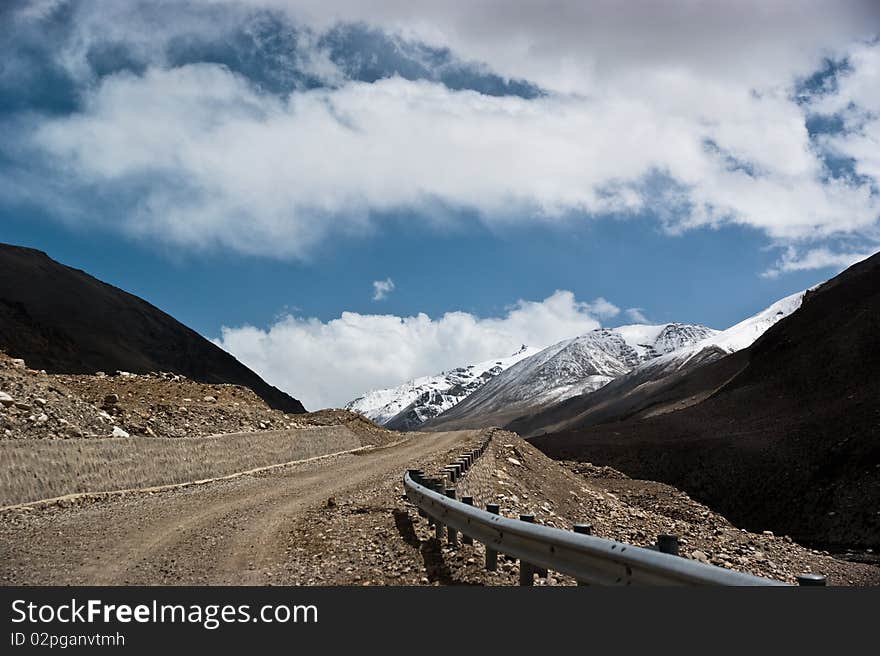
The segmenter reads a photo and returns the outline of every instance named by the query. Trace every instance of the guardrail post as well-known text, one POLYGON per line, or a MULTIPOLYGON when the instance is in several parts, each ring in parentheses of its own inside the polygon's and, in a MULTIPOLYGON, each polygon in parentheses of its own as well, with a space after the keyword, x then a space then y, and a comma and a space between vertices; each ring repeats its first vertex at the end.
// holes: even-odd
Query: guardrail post
MULTIPOLYGON (((435 489, 435 479, 430 477, 423 477, 422 481, 422 485, 427 488, 431 490, 435 489)), ((434 526, 436 522, 432 516, 426 512, 422 511, 427 520, 428 525, 429 527, 434 526)))
MULTIPOLYGON (((535 570, 533 566, 520 558, 519 568, 520 566, 519 581, 519 586, 532 586, 534 582, 533 577, 535 570)), ((534 514, 520 514, 520 520, 529 523, 534 523, 534 514)))
MULTIPOLYGON (((438 541, 442 541, 444 533, 444 526, 439 518, 435 518, 435 537, 438 541)), ((434 491, 435 491, 443 495, 444 491, 444 486, 442 480, 436 480, 434 486, 434 491)))
MULTIPOLYGON (((415 480, 421 485, 424 486, 426 485, 426 478, 423 470, 420 469, 415 470, 417 477, 415 480)), ((427 518, 428 516, 426 512, 420 508, 418 508, 418 515, 423 518, 427 518)))
MULTIPOLYGON (((451 526, 447 526, 447 540, 448 544, 453 546, 457 546, 458 542, 457 534, 457 530, 451 526)), ((456 493, 455 488, 450 488, 445 489, 445 495, 449 498, 454 500, 456 497, 456 493)))
MULTIPOLYGON (((417 483, 424 486, 425 482, 424 472, 420 469, 409 469, 408 472, 412 480, 417 483)), ((418 517, 419 516, 424 518, 428 515, 421 508, 417 508, 418 517)))
MULTIPOLYGON (((473 496, 464 496, 460 499, 462 503, 469 506, 473 506, 473 496)), ((471 545, 473 544, 473 539, 464 533, 462 533, 462 544, 471 545)))
POLYGON ((825 575, 806 573, 795 576, 799 586, 827 586, 827 579, 825 575))
POLYGON ((679 554, 679 547, 678 536, 671 534, 660 534, 657 538, 657 547, 660 552, 678 556, 679 554))
MULTIPOLYGON (((493 549, 489 548, 488 544, 486 545, 485 564, 486 571, 497 571, 497 552, 493 549)), ((493 514, 498 515, 500 512, 500 508, 498 504, 486 504, 486 511, 493 514)))

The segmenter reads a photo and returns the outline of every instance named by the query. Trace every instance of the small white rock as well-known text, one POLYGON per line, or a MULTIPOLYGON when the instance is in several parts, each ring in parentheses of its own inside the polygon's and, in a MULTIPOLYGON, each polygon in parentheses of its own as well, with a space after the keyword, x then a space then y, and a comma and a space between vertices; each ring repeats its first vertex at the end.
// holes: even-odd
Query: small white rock
POLYGON ((128 432, 117 426, 114 426, 111 437, 129 438, 131 436, 128 432))

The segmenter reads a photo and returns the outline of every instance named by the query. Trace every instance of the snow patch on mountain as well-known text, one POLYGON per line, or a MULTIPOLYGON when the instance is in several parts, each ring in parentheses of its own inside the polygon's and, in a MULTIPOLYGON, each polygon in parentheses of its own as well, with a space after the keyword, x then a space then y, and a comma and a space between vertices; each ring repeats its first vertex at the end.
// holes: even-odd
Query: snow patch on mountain
POLYGON ((520 350, 508 357, 495 359, 460 367, 435 375, 421 377, 403 383, 395 387, 370 391, 345 405, 345 409, 360 413, 380 425, 387 424, 404 411, 412 411, 424 421, 452 407, 462 399, 514 364, 537 353, 539 349, 523 345, 520 350))
POLYGON ((486 425, 502 425, 509 420, 533 409, 562 401, 570 397, 594 391, 631 371, 641 363, 654 359, 683 345, 687 345, 715 336, 718 331, 699 325, 673 323, 658 325, 630 325, 613 328, 600 328, 571 339, 563 340, 512 366, 441 416, 432 426, 444 426, 446 422, 473 421, 475 417, 486 425))
POLYGON ((803 300, 806 289, 781 299, 763 310, 725 330, 695 342, 670 351, 665 355, 644 364, 639 368, 665 367, 673 362, 678 370, 686 365, 691 358, 707 349, 717 348, 726 353, 732 353, 747 348, 773 325, 799 308, 803 300))
POLYGON ((802 291, 779 300, 764 310, 733 326, 713 337, 705 341, 731 352, 737 351, 748 347, 773 325, 796 310, 801 306, 806 291, 802 291))
POLYGON ((630 325, 613 328, 600 328, 574 338, 560 342, 519 363, 493 382, 492 387, 481 391, 481 396, 487 397, 494 392, 502 392, 504 403, 526 402, 530 405, 557 402, 576 395, 594 391, 614 379, 627 373, 641 363, 673 350, 682 344, 689 344, 712 337, 718 332, 705 326, 684 324, 667 324, 663 325, 630 325))

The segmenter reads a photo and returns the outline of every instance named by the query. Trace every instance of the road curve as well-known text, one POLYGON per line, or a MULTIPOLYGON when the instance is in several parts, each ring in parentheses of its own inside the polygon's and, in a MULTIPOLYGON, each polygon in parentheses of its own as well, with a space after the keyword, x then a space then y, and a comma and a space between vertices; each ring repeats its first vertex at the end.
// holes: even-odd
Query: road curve
POLYGON ((256 585, 276 583, 269 572, 278 571, 288 554, 292 527, 305 511, 327 503, 329 498, 342 499, 347 495, 402 475, 403 469, 442 456, 473 435, 474 430, 427 434, 413 433, 405 442, 359 454, 344 455, 217 483, 153 494, 143 494, 64 509, 39 510, 22 514, 0 516, 0 579, 4 584, 141 585, 174 583, 188 585, 256 585))

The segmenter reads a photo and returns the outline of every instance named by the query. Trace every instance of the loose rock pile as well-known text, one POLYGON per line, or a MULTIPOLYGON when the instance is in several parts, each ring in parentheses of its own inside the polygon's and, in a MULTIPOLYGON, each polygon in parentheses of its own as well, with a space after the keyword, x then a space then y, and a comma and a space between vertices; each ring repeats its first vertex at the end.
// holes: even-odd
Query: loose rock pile
POLYGON ((574 523, 592 523, 594 535, 645 547, 654 546, 658 535, 667 533, 679 536, 681 556, 765 577, 791 582, 801 573, 823 573, 834 584, 854 584, 880 580, 880 570, 831 558, 827 552, 805 548, 786 536, 776 536, 770 531, 755 533, 739 528, 676 488, 656 482, 630 479, 624 474, 609 467, 597 467, 587 463, 557 463, 514 434, 497 431, 490 448, 462 480, 458 494, 473 495, 475 504, 498 503, 504 516, 515 517, 520 513, 534 513, 537 523, 570 530, 574 523))
POLYGON ((133 435, 177 438, 239 432, 249 432, 344 424, 387 440, 388 433, 355 413, 340 410, 294 415, 270 408, 248 388, 235 385, 199 383, 178 374, 164 372, 137 374, 122 371, 111 374, 99 372, 93 375, 54 375, 28 368, 23 360, 11 358, 0 352, 0 439, 62 439, 86 437, 127 437, 133 435))

